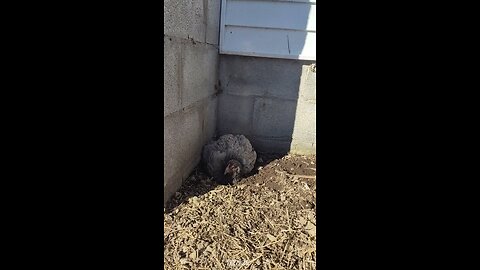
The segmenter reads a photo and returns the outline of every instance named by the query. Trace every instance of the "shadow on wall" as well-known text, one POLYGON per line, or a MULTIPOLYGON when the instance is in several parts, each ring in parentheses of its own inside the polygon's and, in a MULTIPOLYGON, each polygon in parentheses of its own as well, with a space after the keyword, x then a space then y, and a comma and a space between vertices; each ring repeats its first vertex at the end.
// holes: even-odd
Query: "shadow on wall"
MULTIPOLYGON (((298 153, 315 153, 316 125, 315 113, 316 107, 316 89, 315 85, 316 75, 311 66, 315 61, 230 55, 220 55, 220 62, 219 77, 222 92, 219 97, 217 124, 218 135, 229 134, 243 134, 249 138, 257 151, 264 153, 286 153, 294 150, 298 153)), ((303 14, 296 14, 295 27, 307 29, 309 8, 294 9, 303 14)), ((305 47, 307 35, 307 31, 295 31, 297 53, 305 47)), ((276 9, 272 9, 272 14, 264 14, 264 16, 277 17, 282 14, 274 14, 276 9)), ((272 29, 273 32, 277 31, 287 35, 289 31, 272 29)), ((293 53, 292 48, 287 48, 288 44, 284 43, 285 49, 293 53)))
MULTIPOLYGON (((294 131, 298 134, 302 134, 302 130, 311 130, 315 125, 314 121, 307 121, 300 126, 296 124, 296 120, 308 118, 315 114, 315 84, 311 85, 306 89, 301 89, 303 71, 309 72, 309 66, 314 62, 306 61, 276 59, 223 55, 221 59, 221 65, 220 75, 223 92, 219 97, 218 118, 217 126, 219 135, 231 133, 236 134, 245 134, 251 141, 255 148, 260 152, 268 152, 285 153, 291 150, 294 131), (313 105, 302 111, 297 105, 304 107, 303 99, 308 100, 313 105), (306 92, 310 94, 299 96, 300 92, 306 92)), ((316 141, 305 134, 304 139, 305 143, 316 141)))

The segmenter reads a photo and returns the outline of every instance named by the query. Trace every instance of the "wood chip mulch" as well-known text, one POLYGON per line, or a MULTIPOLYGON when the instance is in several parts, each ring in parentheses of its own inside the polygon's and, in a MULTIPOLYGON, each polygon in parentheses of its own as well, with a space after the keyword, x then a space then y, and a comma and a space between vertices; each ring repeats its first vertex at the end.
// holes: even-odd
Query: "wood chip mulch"
POLYGON ((233 186, 218 185, 198 168, 187 180, 181 188, 167 204, 164 213, 164 269, 316 269, 316 157, 287 155, 281 158, 259 155, 256 168, 252 175, 233 186))

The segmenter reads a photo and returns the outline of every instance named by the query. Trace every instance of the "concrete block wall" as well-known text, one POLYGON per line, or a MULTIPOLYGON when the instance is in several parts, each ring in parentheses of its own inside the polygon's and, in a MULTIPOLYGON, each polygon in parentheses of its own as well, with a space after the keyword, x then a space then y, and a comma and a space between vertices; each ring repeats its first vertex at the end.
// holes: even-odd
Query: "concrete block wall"
POLYGON ((260 152, 274 152, 304 154, 312 154, 316 152, 316 73, 313 68, 314 61, 307 61, 265 58, 225 55, 221 55, 219 74, 222 92, 219 97, 217 127, 219 135, 230 133, 246 135, 252 142, 253 146, 260 152))
POLYGON ((202 146, 215 135, 216 126, 217 108, 216 85, 218 81, 218 66, 219 62, 218 45, 220 6, 220 0, 164 0, 164 7, 164 193, 165 203, 180 186, 200 160, 202 146))
POLYGON ((296 116, 290 152, 301 154, 315 154, 316 150, 316 134, 317 130, 316 125, 316 72, 311 65, 302 65, 302 75, 299 90, 299 97, 297 103, 296 116))

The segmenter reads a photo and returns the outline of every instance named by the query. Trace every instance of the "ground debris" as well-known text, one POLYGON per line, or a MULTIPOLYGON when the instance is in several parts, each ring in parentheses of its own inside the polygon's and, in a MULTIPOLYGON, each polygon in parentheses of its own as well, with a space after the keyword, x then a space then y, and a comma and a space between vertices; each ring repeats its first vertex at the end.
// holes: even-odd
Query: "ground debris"
POLYGON ((173 196, 164 211, 164 269, 316 269, 316 205, 315 201, 316 181, 316 156, 301 156, 290 155, 280 158, 274 158, 267 156, 259 156, 254 173, 234 186, 219 186, 200 170, 196 170, 184 183, 177 195, 173 196))

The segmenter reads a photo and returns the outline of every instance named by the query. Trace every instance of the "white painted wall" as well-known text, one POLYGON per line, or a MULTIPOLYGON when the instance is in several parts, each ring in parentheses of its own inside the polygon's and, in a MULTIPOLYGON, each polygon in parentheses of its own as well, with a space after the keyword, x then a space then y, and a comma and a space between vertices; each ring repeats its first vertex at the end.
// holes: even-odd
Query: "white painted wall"
POLYGON ((316 0, 222 0, 220 39, 220 54, 227 54, 277 58, 311 60, 316 60, 316 0))

